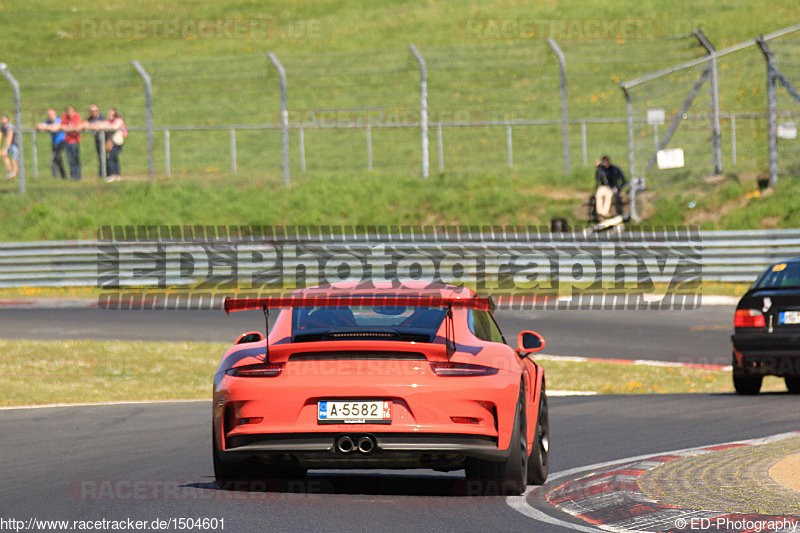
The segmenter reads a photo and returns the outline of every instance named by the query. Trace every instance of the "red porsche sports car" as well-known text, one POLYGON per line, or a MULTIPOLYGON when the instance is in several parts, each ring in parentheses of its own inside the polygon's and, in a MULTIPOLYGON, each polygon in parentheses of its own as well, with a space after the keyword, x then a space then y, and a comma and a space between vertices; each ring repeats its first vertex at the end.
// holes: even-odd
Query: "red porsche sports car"
POLYGON ((528 330, 519 334, 516 349, 508 345, 492 315, 493 303, 466 288, 417 282, 400 285, 387 283, 351 284, 303 289, 286 298, 227 299, 225 311, 263 310, 269 320, 268 309, 280 309, 267 341, 259 332, 244 333, 224 355, 214 377, 213 426, 213 455, 216 480, 222 488, 238 479, 297 477, 314 468, 430 468, 442 471, 465 469, 469 488, 504 494, 520 494, 528 483, 543 484, 548 474, 548 412, 543 369, 528 356, 544 348, 545 340, 537 333, 528 330))

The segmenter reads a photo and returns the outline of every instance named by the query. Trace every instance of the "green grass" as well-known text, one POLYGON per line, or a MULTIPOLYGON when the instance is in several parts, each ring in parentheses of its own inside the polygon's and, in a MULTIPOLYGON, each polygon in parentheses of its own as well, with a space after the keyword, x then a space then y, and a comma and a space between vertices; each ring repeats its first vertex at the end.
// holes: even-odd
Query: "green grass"
MULTIPOLYGON (((3 58, 23 85, 23 125, 30 128, 50 106, 117 106, 131 128, 145 126, 143 84, 128 62, 138 59, 152 75, 155 125, 277 124, 279 107, 277 77, 263 52, 275 51, 288 71, 291 122, 304 125, 307 171, 300 173, 299 130, 291 131, 293 190, 282 190, 280 136, 278 130, 237 130, 238 174, 232 175, 228 131, 171 131, 170 159, 173 178, 151 187, 141 183, 103 188, 95 184, 96 158, 90 138, 83 141, 84 181, 80 185, 55 183, 49 175, 49 138, 37 134, 37 178, 33 178, 33 139, 25 137, 30 191, 24 200, 15 197, 16 183, 0 183, 1 240, 74 238, 89 236, 101 224, 296 224, 547 223, 552 215, 583 222, 575 206, 592 185, 592 161, 606 152, 622 163, 628 150, 624 124, 587 125, 588 167, 581 164, 580 126, 569 127, 573 174, 563 177, 560 128, 550 125, 513 127, 514 168, 507 168, 506 128, 443 127, 443 175, 420 183, 419 132, 413 128, 380 128, 384 122, 415 122, 418 108, 418 68, 405 45, 415 43, 426 57, 429 71, 429 106, 432 120, 558 119, 558 67, 542 35, 505 39, 466 30, 471 21, 485 27, 488 21, 620 22, 643 19, 656 28, 642 39, 573 40, 554 33, 567 56, 570 117, 624 117, 625 108, 618 82, 704 54, 695 38, 665 39, 701 26, 719 48, 783 27, 797 19, 795 1, 778 0, 756 14, 747 0, 731 0, 718 4, 593 0, 588 4, 541 0, 519 7, 508 2, 374 1, 309 0, 289 6, 277 1, 159 2, 152 0, 103 6, 87 1, 35 0, 0 4, 6 31, 0 36, 3 58), (251 37, 167 38, 158 33, 132 39, 121 33, 93 33, 102 21, 134 23, 154 19, 182 24, 204 20, 269 21, 265 33, 251 37), (367 170, 365 129, 316 129, 315 123, 377 120, 372 132, 373 171, 367 170)), ((645 222, 667 224, 692 222, 686 187, 708 170, 707 129, 682 127, 675 141, 686 147, 689 170, 647 176, 657 196, 645 222)), ((764 110, 764 64, 758 53, 751 49, 720 62, 722 112, 764 110)), ((738 122, 738 166, 731 167, 729 141, 723 138, 725 168, 743 175, 766 169, 764 124, 738 122)), ((636 95, 638 113, 653 104, 676 110, 696 74, 686 71, 636 95)), ((121 157, 124 176, 140 179, 147 174, 145 133, 131 130, 121 157)), ((706 186, 695 209, 718 210, 726 198, 752 192, 744 187, 706 186)), ((764 222, 736 207, 719 220, 701 221, 702 227, 757 227, 764 222)), ((163 132, 155 132, 155 173, 163 179, 166 161, 163 132)), ((779 221, 766 223, 783 228, 797 220, 790 205, 773 202, 779 221)), ((637 158, 646 157, 652 133, 648 128, 637 128, 637 158)), ((0 110, 9 111, 13 102, 8 85, 0 82, 0 110)), ((431 169, 438 170, 436 131, 431 130, 431 169)), ((707 112, 707 96, 704 90, 693 111, 707 112)))
POLYGON ((0 217, 5 221, 0 231, 3 240, 74 239, 94 238, 96 230, 103 225, 180 225, 184 224, 281 225, 319 225, 332 223, 345 225, 496 224, 548 224, 552 216, 569 216, 575 200, 568 197, 544 201, 546 186, 529 184, 524 178, 511 176, 443 176, 429 178, 376 176, 368 178, 312 179, 300 180, 290 189, 285 188, 280 179, 232 178, 211 177, 203 181, 177 181, 173 182, 96 184, 79 186, 69 183, 58 183, 22 198, 8 193, 0 205, 0 217))
MULTIPOLYGON (((678 367, 660 367, 640 365, 591 362, 574 362, 545 358, 539 359, 533 358, 545 369, 548 389, 557 390, 592 392, 599 394, 666 394, 689 393, 732 393, 733 389, 730 371, 712 370, 678 367)), ((785 392, 786 388, 783 378, 768 376, 763 380, 762 392, 785 392)))
MULTIPOLYGON (((234 177, 211 172, 200 179, 159 179, 153 184, 143 181, 104 184, 92 177, 79 184, 50 179, 21 198, 14 190, 15 184, 0 184, 0 241, 93 239, 99 227, 109 225, 423 225, 547 225, 554 216, 567 218, 571 226, 586 226, 584 202, 589 195, 591 186, 577 172, 568 178, 555 178, 551 175, 535 181, 518 173, 479 175, 435 174, 425 181, 416 176, 394 176, 376 172, 367 176, 327 178, 298 178, 289 189, 283 186, 282 176, 271 175, 266 178, 242 173, 234 177)), ((774 192, 759 194, 754 181, 727 180, 714 186, 699 182, 673 194, 643 198, 644 225, 694 225, 707 229, 792 228, 800 226, 800 209, 793 200, 800 192, 800 182, 783 178, 774 192)))
POLYGON ((760 194, 747 200, 746 208, 732 211, 720 218, 720 226, 733 226, 745 228, 752 227, 767 227, 790 228, 800 227, 800 207, 794 200, 800 192, 800 183, 795 179, 782 180, 775 189, 768 194, 760 194))
MULTIPOLYGON (((46 341, 0 340, 0 406, 118 401, 210 398, 213 372, 228 345, 224 343, 93 341, 46 341)), ((731 392, 730 372, 693 369, 571 362, 544 359, 539 361, 547 372, 547 381, 549 390, 591 391, 599 394, 680 393, 710 393, 731 392)), ((785 391, 781 379, 766 378, 763 391, 785 391)))
POLYGON ((81 64, 117 62, 123 54, 147 60, 202 55, 232 54, 265 49, 287 52, 300 49, 318 52, 404 46, 409 42, 428 45, 446 45, 455 42, 471 43, 475 39, 464 30, 464 21, 471 19, 616 19, 646 19, 659 25, 653 33, 660 33, 662 27, 672 32, 683 31, 701 25, 719 48, 789 24, 796 19, 795 3, 783 0, 770 3, 770 9, 753 12, 746 1, 729 0, 721 4, 683 2, 678 4, 662 0, 612 2, 608 0, 594 0, 590 6, 544 0, 521 5, 505 2, 472 3, 465 0, 442 2, 418 0, 394 2, 363 0, 344 2, 336 0, 308 0, 290 5, 274 0, 227 1, 201 4, 187 0, 158 1, 142 0, 137 3, 109 5, 102 9, 89 0, 79 0, 66 4, 57 0, 38 0, 24 3, 4 3, 4 18, 20 23, 7 26, 5 62, 22 66, 62 65, 65 56, 81 64), (252 39, 225 38, 173 39, 102 39, 106 45, 98 47, 95 39, 81 38, 81 21, 128 19, 174 19, 185 20, 247 19, 272 19, 271 31, 252 39), (314 21, 314 27, 305 32, 300 26, 305 21, 314 21))
POLYGON ((212 375, 227 345, 220 343, 174 343, 99 341, 42 341, 0 340, 0 406, 62 403, 170 399, 210 398, 212 375))
MULTIPOLYGON (((797 516, 800 511, 800 502, 797 497, 797 491, 773 478, 776 473, 775 465, 785 458, 800 453, 800 438, 794 437, 770 443, 719 450, 666 462, 654 469, 646 471, 637 481, 642 491, 653 500, 677 509, 708 509, 745 515, 797 516)), ((790 479, 795 471, 788 465, 777 468, 790 479)))

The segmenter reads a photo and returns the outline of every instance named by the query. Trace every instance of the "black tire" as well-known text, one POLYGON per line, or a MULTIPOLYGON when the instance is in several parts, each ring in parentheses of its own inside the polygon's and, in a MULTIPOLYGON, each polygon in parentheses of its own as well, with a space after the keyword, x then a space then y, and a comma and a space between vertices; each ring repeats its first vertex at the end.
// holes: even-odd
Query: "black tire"
POLYGON ((748 374, 746 370, 738 365, 738 362, 734 354, 732 357, 732 371, 734 388, 737 394, 744 395, 757 395, 760 391, 763 380, 763 376, 756 376, 748 374))
POLYGON ((533 444, 528 463, 528 483, 539 485, 544 484, 547 478, 549 470, 549 415, 547 399, 544 387, 541 392, 536 427, 533 444))
POLYGON ((763 376, 744 376, 733 374, 733 383, 736 393, 742 395, 757 395, 760 391, 762 384, 763 376))
POLYGON ((221 459, 216 445, 213 445, 213 461, 216 484, 220 489, 229 490, 252 490, 259 491, 269 487, 278 489, 281 487, 280 480, 299 479, 305 477, 307 470, 297 465, 266 465, 254 457, 240 462, 226 462, 221 459))
POLYGON ((529 455, 527 448, 527 420, 525 406, 524 387, 521 385, 510 444, 509 456, 505 462, 493 462, 476 459, 468 459, 466 465, 466 479, 482 489, 482 493, 487 495, 498 494, 505 496, 522 494, 527 486, 528 463, 529 455))
POLYGON ((216 442, 215 436, 212 443, 213 461, 215 480, 218 488, 225 490, 235 490, 244 489, 246 490, 252 480, 258 477, 260 464, 255 459, 250 459, 240 462, 225 462, 220 458, 216 442))
POLYGON ((800 394, 800 377, 794 376, 787 376, 784 378, 789 394, 800 394))

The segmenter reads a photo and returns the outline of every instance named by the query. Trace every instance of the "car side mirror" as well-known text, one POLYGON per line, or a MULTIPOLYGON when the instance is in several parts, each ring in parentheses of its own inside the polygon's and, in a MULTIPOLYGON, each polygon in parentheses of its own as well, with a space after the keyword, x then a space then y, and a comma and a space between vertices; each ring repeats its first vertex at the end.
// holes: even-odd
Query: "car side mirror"
POLYGON ((517 352, 522 356, 524 355, 541 351, 546 345, 545 339, 538 333, 533 331, 523 331, 518 335, 517 352))
POLYGON ((235 343, 236 345, 246 343, 258 342, 264 339, 264 337, 262 333, 254 331, 250 331, 252 332, 243 333, 236 339, 235 343))

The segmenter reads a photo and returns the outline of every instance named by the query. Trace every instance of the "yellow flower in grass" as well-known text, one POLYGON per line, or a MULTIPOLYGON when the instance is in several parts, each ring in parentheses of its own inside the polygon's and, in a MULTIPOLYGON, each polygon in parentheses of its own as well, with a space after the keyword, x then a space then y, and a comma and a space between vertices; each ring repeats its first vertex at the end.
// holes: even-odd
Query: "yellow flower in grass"
POLYGON ((746 199, 752 199, 760 197, 760 191, 758 190, 753 191, 753 192, 746 194, 746 199))

